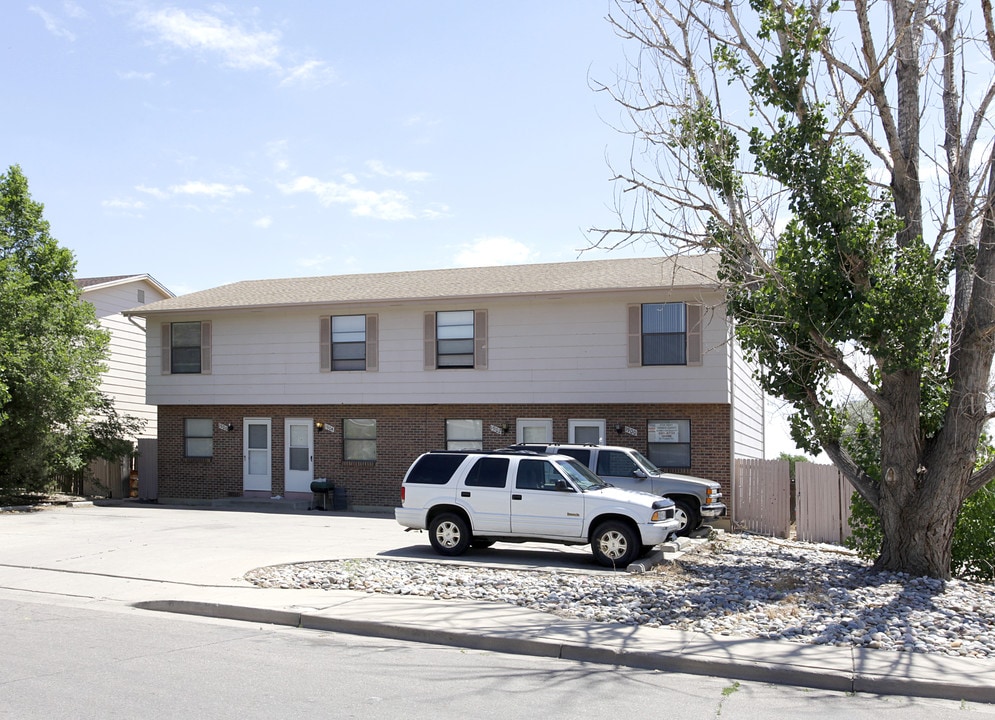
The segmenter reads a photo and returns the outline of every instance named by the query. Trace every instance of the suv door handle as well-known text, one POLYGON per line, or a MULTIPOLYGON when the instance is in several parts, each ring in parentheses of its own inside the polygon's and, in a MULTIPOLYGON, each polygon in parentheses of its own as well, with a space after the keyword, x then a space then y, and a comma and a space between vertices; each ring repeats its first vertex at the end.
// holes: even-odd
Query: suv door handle
POLYGON ((471 497, 471 493, 468 491, 463 491, 460 493, 461 497, 471 497))
POLYGON ((522 500, 522 495, 520 494, 513 494, 512 496, 512 500, 522 500))

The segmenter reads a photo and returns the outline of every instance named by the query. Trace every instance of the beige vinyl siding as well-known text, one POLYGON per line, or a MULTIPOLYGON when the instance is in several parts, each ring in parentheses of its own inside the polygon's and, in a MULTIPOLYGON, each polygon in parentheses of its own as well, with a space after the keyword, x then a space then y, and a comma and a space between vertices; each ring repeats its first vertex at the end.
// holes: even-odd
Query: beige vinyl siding
POLYGON ((153 302, 167 297, 150 284, 141 280, 107 287, 99 287, 82 292, 82 299, 92 305, 102 328, 110 334, 109 355, 106 361, 107 369, 101 376, 101 390, 112 399, 119 413, 144 420, 146 424, 139 437, 156 437, 156 407, 146 402, 146 386, 147 364, 145 322, 143 318, 126 318, 120 311, 136 307, 139 288, 145 290, 146 302, 153 302))
MULTIPOLYGON (((577 297, 492 300, 477 310, 486 310, 486 369, 427 370, 429 317, 439 310, 463 309, 467 306, 398 306, 378 308, 378 373, 323 373, 319 371, 320 338, 318 318, 331 314, 329 309, 296 308, 256 312, 219 313, 212 318, 213 371, 211 375, 150 375, 150 400, 163 404, 200 404, 356 403, 389 404, 498 402, 559 403, 582 402, 726 403, 730 401, 724 316, 723 312, 704 312, 702 366, 628 367, 628 306, 644 299, 627 293, 611 297, 577 297)), ((368 308, 336 307, 334 314, 361 314, 368 308)), ((193 318, 163 317, 163 322, 193 318)), ((659 292, 645 301, 660 301, 659 292)), ((158 334, 149 341, 159 345, 158 334)), ((719 302, 718 296, 703 301, 719 302)))

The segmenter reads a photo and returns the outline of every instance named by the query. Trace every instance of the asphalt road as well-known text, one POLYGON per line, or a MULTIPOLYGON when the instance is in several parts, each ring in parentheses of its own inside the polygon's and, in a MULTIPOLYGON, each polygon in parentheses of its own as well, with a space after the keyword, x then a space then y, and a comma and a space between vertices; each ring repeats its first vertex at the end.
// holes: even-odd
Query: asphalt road
POLYGON ((236 622, 156 614, 109 606, 54 605, 34 599, 11 599, 11 591, 0 591, 0 631, 4 640, 4 662, 0 664, 0 718, 51 720, 87 718, 149 718, 250 719, 335 717, 380 720, 384 718, 542 718, 549 720, 604 717, 781 718, 793 720, 812 715, 843 720, 905 720, 963 718, 967 709, 977 716, 995 716, 995 707, 934 700, 864 696, 590 664, 236 622))

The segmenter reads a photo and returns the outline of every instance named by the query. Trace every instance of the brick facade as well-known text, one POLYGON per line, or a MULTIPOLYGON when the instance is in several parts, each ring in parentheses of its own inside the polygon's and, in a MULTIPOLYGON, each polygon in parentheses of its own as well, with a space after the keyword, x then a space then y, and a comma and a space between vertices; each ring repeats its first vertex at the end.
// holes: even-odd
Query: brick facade
POLYGON ((730 465, 731 461, 730 406, 719 404, 701 405, 683 404, 639 405, 585 404, 555 405, 490 404, 484 405, 402 405, 158 406, 158 491, 160 499, 211 499, 243 496, 243 417, 272 419, 272 495, 284 495, 284 418, 311 418, 333 425, 336 431, 314 433, 314 478, 325 478, 344 490, 350 507, 397 506, 401 480, 413 460, 424 451, 444 448, 446 419, 482 419, 484 449, 495 449, 514 443, 517 418, 550 418, 553 422, 553 440, 560 443, 568 440, 568 420, 578 418, 603 418, 608 426, 606 444, 626 445, 647 454, 646 427, 650 420, 691 420, 691 468, 674 468, 678 472, 719 481, 726 498, 730 497, 730 465), (348 462, 343 460, 342 419, 377 419, 377 460, 373 462, 348 462), (185 418, 211 418, 213 430, 213 456, 209 458, 184 458, 184 422, 185 418), (637 429, 639 435, 616 435, 612 428, 619 424, 637 429), (492 431, 491 426, 509 428, 503 435, 492 431), (232 424, 231 431, 218 426, 232 424))

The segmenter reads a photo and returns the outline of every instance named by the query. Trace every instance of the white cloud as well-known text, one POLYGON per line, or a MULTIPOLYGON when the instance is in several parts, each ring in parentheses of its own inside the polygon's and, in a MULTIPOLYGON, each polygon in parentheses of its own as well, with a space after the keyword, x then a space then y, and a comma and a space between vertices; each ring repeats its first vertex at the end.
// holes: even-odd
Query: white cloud
POLYGON ((223 65, 238 69, 279 68, 277 59, 280 54, 279 32, 244 31, 237 23, 226 24, 220 17, 199 11, 188 12, 175 8, 163 8, 155 11, 141 11, 137 17, 140 24, 157 35, 160 40, 185 50, 196 50, 212 52, 221 56, 223 65))
POLYGON ((253 222, 253 225, 259 228, 263 229, 267 229, 272 226, 273 218, 269 216, 265 216, 259 218, 253 222))
POLYGON ((160 188, 149 187, 142 185, 135 186, 136 191, 148 194, 158 199, 162 200, 169 197, 169 193, 159 189, 160 188))
POLYGON ((423 182, 431 177, 430 173, 421 171, 409 171, 390 168, 386 167, 384 163, 378 160, 370 160, 366 164, 369 169, 376 174, 387 177, 398 178, 411 182, 423 182))
POLYGON ((228 185, 220 183, 209 183, 201 181, 187 181, 186 183, 170 186, 168 190, 140 185, 135 187, 136 191, 148 194, 160 200, 165 200, 175 195, 191 195, 221 198, 230 198, 240 194, 250 194, 251 190, 243 185, 228 185))
POLYGON ((229 198, 233 197, 237 194, 250 194, 252 191, 243 185, 227 185, 220 183, 207 183, 200 181, 189 181, 181 185, 175 185, 170 187, 170 192, 174 194, 185 195, 202 195, 210 197, 216 197, 229 198))
POLYGON ((172 7, 139 11, 135 17, 138 24, 154 35, 159 42, 184 50, 218 56, 223 66, 241 70, 270 70, 282 76, 281 86, 303 85, 312 86, 326 83, 335 79, 334 71, 323 61, 311 59, 300 62, 287 62, 279 31, 248 29, 229 11, 216 5, 213 13, 197 10, 188 11, 172 7))
POLYGON ((126 210, 139 210, 145 208, 145 203, 140 200, 113 198, 115 199, 106 200, 101 203, 103 207, 111 209, 126 210))
POLYGON ((357 179, 351 175, 345 177, 345 183, 321 181, 313 177, 303 176, 297 178, 289 184, 280 184, 279 188, 286 194, 306 193, 314 194, 323 205, 328 206, 339 204, 350 206, 352 215, 392 221, 408 219, 416 217, 410 207, 409 198, 402 192, 394 190, 375 191, 359 188, 357 179))
POLYGON ((59 19, 50 13, 39 7, 35 6, 29 6, 29 11, 34 13, 40 17, 44 24, 46 29, 55 36, 64 38, 70 41, 75 41, 76 37, 74 33, 62 25, 59 19))
POLYGON ((67 16, 77 19, 85 18, 87 15, 85 9, 73 0, 66 0, 62 5, 67 16))
POLYGON ((335 73, 324 61, 310 60, 299 65, 285 69, 285 76, 281 81, 280 86, 307 86, 311 87, 326 84, 336 79, 335 73))
POLYGON ((536 260, 538 254, 519 241, 506 237, 496 236, 477 239, 470 243, 462 245, 455 258, 455 264, 459 267, 470 267, 521 264, 536 260))

